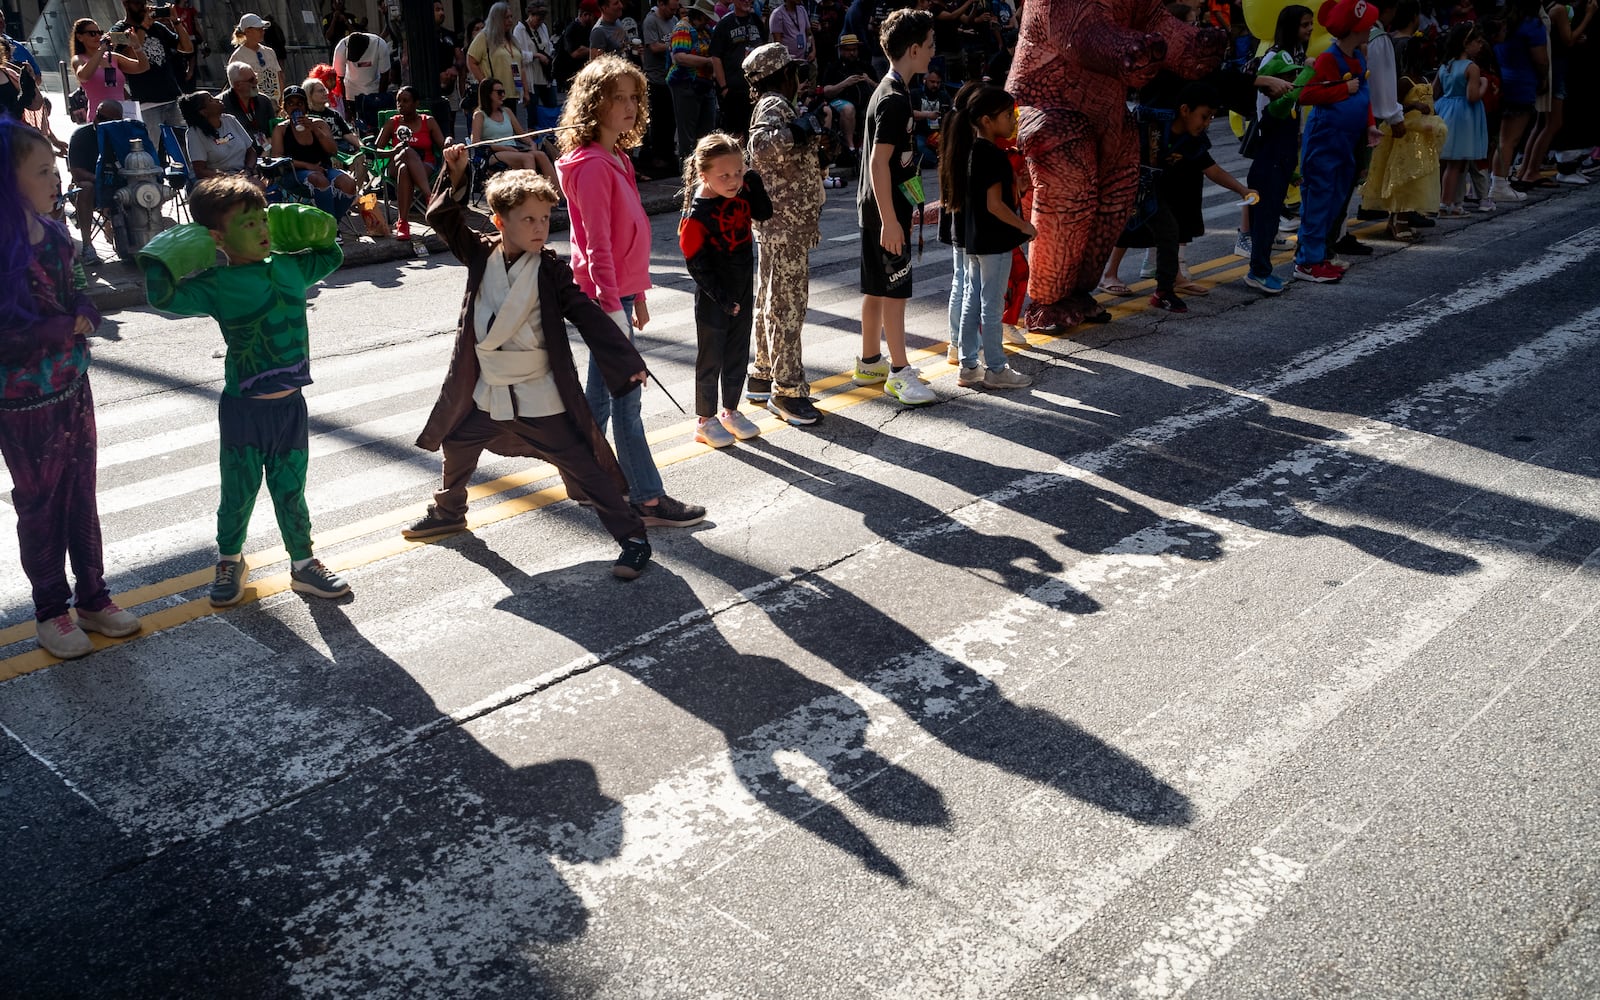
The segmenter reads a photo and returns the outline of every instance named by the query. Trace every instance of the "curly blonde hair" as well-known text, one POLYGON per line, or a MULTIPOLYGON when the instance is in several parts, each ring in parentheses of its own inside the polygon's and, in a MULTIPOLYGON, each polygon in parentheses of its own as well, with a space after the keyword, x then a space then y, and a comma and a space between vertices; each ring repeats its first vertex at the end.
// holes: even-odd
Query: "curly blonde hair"
POLYGON ((608 54, 591 59, 579 72, 573 82, 560 120, 557 141, 561 152, 566 153, 595 141, 598 134, 600 116, 604 102, 615 95, 622 80, 627 79, 633 82, 639 97, 639 109, 633 128, 618 138, 619 148, 630 149, 641 145, 649 123, 648 90, 646 79, 641 69, 623 58, 608 54))

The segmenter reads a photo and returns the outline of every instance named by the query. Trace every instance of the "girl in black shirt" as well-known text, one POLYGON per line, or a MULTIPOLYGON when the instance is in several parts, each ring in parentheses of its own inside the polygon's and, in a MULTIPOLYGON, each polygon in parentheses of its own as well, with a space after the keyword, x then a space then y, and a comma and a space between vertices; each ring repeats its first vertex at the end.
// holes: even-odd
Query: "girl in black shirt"
POLYGON ((958 331, 959 385, 993 389, 1022 388, 1032 381, 1006 364, 1003 343, 1003 303, 1012 263, 1012 251, 1036 235, 1034 227, 1019 215, 1015 176, 1008 156, 995 142, 1011 136, 1015 129, 1015 99, 1003 89, 973 81, 959 91, 945 126, 940 161, 940 187, 946 212, 959 213, 957 224, 963 227, 964 268, 952 278, 961 287, 958 331), (986 370, 978 367, 980 345, 986 370))

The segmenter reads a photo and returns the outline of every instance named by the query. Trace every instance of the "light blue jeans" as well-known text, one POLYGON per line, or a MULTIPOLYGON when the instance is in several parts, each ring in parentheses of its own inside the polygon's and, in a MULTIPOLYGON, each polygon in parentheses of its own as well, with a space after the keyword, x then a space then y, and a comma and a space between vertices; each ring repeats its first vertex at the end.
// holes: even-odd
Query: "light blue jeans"
MULTIPOLYGON (((642 421, 641 406, 642 386, 620 398, 613 398, 591 353, 587 375, 585 393, 588 404, 603 436, 607 431, 608 425, 615 417, 615 453, 629 488, 629 500, 634 504, 641 504, 665 496, 663 483, 650 451, 642 421)), ((627 296, 620 299, 627 322, 626 333, 631 343, 634 339, 633 316, 634 296, 627 296)))
POLYGON ((959 355, 962 367, 971 368, 978 364, 980 343, 986 367, 998 370, 1006 365, 1003 343, 1003 319, 1004 298, 1014 256, 1008 252, 993 254, 965 254, 963 289, 961 296, 959 355))
POLYGON ((959 350, 961 346, 961 320, 966 282, 965 277, 967 258, 963 247, 952 245, 953 261, 948 307, 949 340, 959 350))

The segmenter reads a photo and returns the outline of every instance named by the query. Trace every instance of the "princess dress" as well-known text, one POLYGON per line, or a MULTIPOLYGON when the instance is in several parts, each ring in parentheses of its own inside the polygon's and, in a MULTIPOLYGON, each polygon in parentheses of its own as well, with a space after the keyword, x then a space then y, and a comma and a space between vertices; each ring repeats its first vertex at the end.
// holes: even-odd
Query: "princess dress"
MULTIPOLYGON (((1386 134, 1373 153, 1368 179, 1363 189, 1362 207, 1394 214, 1413 212, 1431 214, 1440 211, 1440 152, 1447 135, 1446 125, 1437 114, 1406 111, 1404 120, 1405 134, 1398 140, 1386 134)), ((1403 105, 1433 106, 1432 86, 1426 83, 1412 85, 1402 100, 1403 105)))
POLYGON ((1488 133, 1486 113, 1482 101, 1469 101, 1467 96, 1469 59, 1456 59, 1440 68, 1439 75, 1442 92, 1434 109, 1447 127, 1448 132, 1440 153, 1441 161, 1478 161, 1488 156, 1488 133))

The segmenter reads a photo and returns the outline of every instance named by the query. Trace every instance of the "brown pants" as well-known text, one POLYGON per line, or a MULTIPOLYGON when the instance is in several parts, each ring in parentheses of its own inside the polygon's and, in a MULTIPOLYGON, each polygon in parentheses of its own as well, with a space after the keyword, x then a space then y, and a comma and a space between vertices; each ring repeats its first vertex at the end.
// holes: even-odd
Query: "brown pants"
POLYGON ((514 435, 558 469, 573 496, 590 499, 603 525, 618 542, 630 538, 644 539, 647 533, 642 519, 625 500, 616 479, 604 470, 570 414, 497 421, 481 410, 475 410, 443 443, 443 485, 434 495, 435 513, 452 519, 466 516, 468 484, 483 451, 504 435, 514 435))

